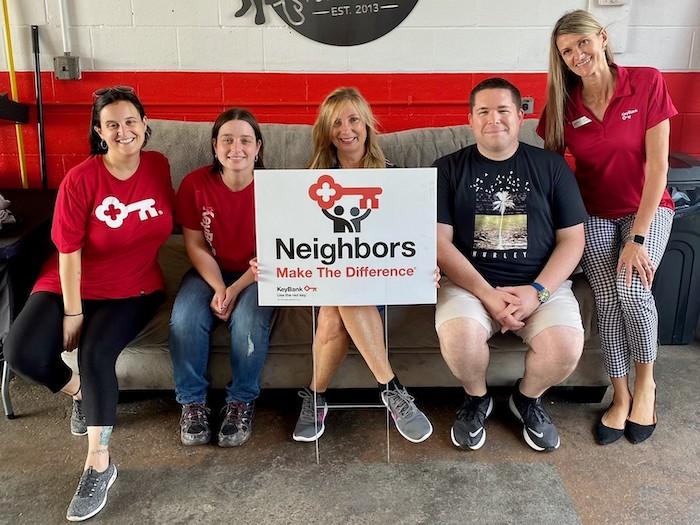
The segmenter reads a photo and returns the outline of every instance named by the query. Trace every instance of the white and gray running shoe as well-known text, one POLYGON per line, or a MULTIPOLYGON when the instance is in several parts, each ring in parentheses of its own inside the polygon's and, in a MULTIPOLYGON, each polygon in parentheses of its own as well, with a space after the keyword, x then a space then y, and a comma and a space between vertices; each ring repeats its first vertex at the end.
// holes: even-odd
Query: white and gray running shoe
POLYGON ((82 401, 73 399, 72 404, 72 410, 70 420, 70 426, 71 434, 77 436, 83 436, 87 434, 86 418, 82 409, 82 401))
POLYGON ((117 470, 115 465, 111 461, 108 467, 104 472, 97 472, 91 467, 84 471, 80 479, 75 493, 69 505, 66 516, 68 521, 83 521, 92 517, 102 510, 107 501, 107 496, 109 489, 117 478, 117 470))
POLYGON ((414 397, 407 392, 405 388, 391 388, 381 391, 381 399, 390 412, 399 433, 407 440, 414 443, 419 443, 427 439, 433 433, 433 428, 430 422, 423 412, 418 409, 414 401, 414 397))
POLYGON ((297 393, 302 399, 302 405, 299 417, 292 436, 295 441, 308 442, 314 441, 320 437, 325 432, 325 426, 324 422, 328 411, 328 406, 324 395, 319 393, 315 393, 316 403, 316 411, 314 411, 314 392, 307 388, 305 388, 297 393))

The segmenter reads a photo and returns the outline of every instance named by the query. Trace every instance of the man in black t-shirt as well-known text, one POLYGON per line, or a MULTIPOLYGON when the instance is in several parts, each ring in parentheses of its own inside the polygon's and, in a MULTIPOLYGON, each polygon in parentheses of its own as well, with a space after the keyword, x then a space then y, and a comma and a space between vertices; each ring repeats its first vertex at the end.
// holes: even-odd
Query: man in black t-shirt
POLYGON ((451 431, 452 442, 459 448, 481 449, 486 437, 484 422, 493 409, 493 399, 487 390, 486 375, 489 362, 488 339, 498 330, 516 332, 528 345, 524 377, 517 382, 509 401, 510 410, 523 424, 523 436, 529 446, 538 451, 557 449, 560 444, 559 435, 540 398, 548 388, 561 382, 575 369, 583 348, 583 330, 579 309, 568 279, 580 260, 584 245, 583 223, 587 216, 574 176, 560 155, 518 142, 518 137, 523 118, 520 93, 515 86, 503 79, 493 78, 477 84, 470 96, 470 120, 477 143, 435 161, 438 173, 438 262, 445 275, 438 293, 436 325, 443 356, 451 370, 465 388, 465 400, 451 431))

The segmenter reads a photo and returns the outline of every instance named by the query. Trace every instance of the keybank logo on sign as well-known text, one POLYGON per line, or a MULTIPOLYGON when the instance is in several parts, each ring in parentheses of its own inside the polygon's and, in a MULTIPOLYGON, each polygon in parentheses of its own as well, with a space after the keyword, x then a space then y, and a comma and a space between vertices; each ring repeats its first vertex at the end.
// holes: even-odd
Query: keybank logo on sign
MULTIPOLYGON (((333 233, 360 233, 362 222, 374 210, 379 209, 379 196, 384 190, 380 187, 343 187, 334 180, 332 176, 325 174, 320 176, 316 182, 309 187, 308 195, 321 209, 322 214, 333 222, 333 233), (344 216, 348 206, 348 217, 344 216), (345 203, 345 207, 340 203, 345 203)), ((400 255, 407 257, 414 257, 416 253, 414 240, 401 241, 366 243, 356 236, 350 243, 346 238, 339 237, 330 243, 320 243, 318 238, 314 237, 312 242, 301 242, 293 238, 286 239, 276 238, 276 256, 279 261, 285 256, 292 260, 298 258, 305 259, 312 258, 319 259, 322 264, 331 265, 340 259, 366 259, 373 256, 377 258, 394 258, 400 255)), ((286 277, 288 272, 282 272, 281 276, 286 277)))
POLYGON ((379 209, 379 196, 383 190, 379 187, 358 187, 344 188, 329 175, 323 174, 309 189, 309 195, 319 206, 326 217, 333 221, 333 229, 334 233, 353 232, 360 233, 362 221, 370 215, 372 209, 379 209), (345 214, 346 209, 338 202, 342 200, 349 201, 348 218, 345 214), (328 210, 332 209, 332 213, 328 210))
POLYGON ((271 6, 279 17, 291 28, 302 35, 317 42, 339 46, 349 46, 367 43, 382 37, 397 27, 412 11, 418 0, 242 0, 240 9, 235 13, 236 18, 245 16, 255 6, 255 24, 260 25, 266 22, 264 6, 271 6))
POLYGON ((433 302, 435 294, 433 275, 436 254, 435 237, 435 206, 436 176, 434 168, 416 169, 376 169, 334 170, 331 174, 324 170, 257 170, 255 176, 257 253, 262 274, 259 280, 260 305, 302 304, 310 305, 416 304, 433 302))

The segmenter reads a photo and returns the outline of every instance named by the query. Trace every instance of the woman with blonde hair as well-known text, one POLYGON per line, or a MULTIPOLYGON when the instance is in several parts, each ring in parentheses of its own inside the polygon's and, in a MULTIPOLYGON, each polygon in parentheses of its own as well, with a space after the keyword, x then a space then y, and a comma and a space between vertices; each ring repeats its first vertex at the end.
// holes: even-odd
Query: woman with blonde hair
POLYGON ((578 10, 567 13, 558 20, 551 34, 547 104, 538 131, 545 139, 545 147, 563 153, 567 148, 576 160, 576 177, 590 217, 585 225, 586 245, 581 264, 595 295, 603 356, 614 390, 612 403, 596 425, 596 439, 601 444, 611 444, 624 434, 633 444, 650 438, 656 426, 656 386, 652 369, 656 358, 658 320, 651 285, 669 238, 674 211, 673 203, 666 189, 669 143, 669 119, 677 113, 660 72, 650 67, 622 67, 614 62, 606 29, 589 12, 578 10), (634 399, 628 381, 631 359, 635 365, 634 399))
MULTIPOLYGON (((303 401, 300 415, 293 434, 293 440, 309 442, 318 439, 325 430, 324 421, 328 408, 324 394, 336 371, 347 354, 349 341, 352 340, 378 382, 381 399, 391 413, 400 434, 411 442, 422 442, 430 436, 433 430, 430 421, 416 406, 413 398, 400 383, 388 360, 380 311, 376 306, 324 306, 319 309, 318 321, 313 351, 316 357, 315 376, 308 388, 298 392, 303 401)), ((322 102, 313 130, 314 151, 308 167, 314 169, 349 169, 390 167, 379 145, 375 119, 369 105, 356 88, 346 87, 336 89, 322 102)))

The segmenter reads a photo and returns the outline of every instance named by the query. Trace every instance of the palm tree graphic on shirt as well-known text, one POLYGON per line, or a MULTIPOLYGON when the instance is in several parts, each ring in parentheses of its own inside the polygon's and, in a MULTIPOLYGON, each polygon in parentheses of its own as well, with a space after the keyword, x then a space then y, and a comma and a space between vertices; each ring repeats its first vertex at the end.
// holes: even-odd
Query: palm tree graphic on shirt
POLYGON ((498 241, 496 249, 501 250, 503 249, 502 234, 503 219, 506 210, 510 208, 514 208, 515 204, 509 192, 505 191, 498 191, 495 195, 495 199, 493 202, 493 210, 500 213, 498 241))

